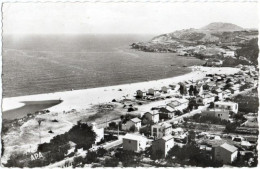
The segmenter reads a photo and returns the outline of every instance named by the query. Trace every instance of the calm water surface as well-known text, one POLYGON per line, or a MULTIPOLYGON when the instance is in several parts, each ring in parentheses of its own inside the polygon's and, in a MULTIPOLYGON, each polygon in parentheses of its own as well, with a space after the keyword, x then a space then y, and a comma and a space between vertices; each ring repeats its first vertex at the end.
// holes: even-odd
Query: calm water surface
POLYGON ((9 35, 4 37, 3 44, 3 97, 7 97, 63 91, 74 89, 82 89, 129 83, 166 78, 184 74, 191 70, 183 66, 199 65, 203 64, 203 61, 190 57, 188 58, 180 57, 172 53, 150 53, 132 50, 129 45, 134 42, 143 41, 148 41, 153 36, 127 35, 68 35, 64 36, 60 35, 15 36, 9 35))

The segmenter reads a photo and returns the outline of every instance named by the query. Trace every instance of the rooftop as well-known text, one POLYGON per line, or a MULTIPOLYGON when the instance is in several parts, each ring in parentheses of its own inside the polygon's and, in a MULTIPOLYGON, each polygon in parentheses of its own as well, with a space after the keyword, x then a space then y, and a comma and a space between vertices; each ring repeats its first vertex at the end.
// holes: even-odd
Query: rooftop
POLYGON ((161 127, 168 128, 172 126, 170 124, 165 122, 166 123, 159 123, 152 126, 157 127, 161 127))
POLYGON ((226 143, 223 144, 219 147, 221 147, 233 153, 234 152, 238 149, 234 146, 226 143))
POLYGON ((221 105, 234 105, 238 103, 230 102, 225 102, 217 101, 219 102, 215 102, 215 106, 216 104, 221 105))
POLYGON ((141 122, 141 120, 140 119, 136 117, 136 118, 131 119, 131 121, 133 121, 135 123, 141 122))
POLYGON ((139 140, 148 139, 144 136, 139 134, 128 133, 122 138, 132 140, 139 140))
POLYGON ((173 136, 172 135, 168 135, 161 138, 162 139, 166 141, 173 139, 173 136))

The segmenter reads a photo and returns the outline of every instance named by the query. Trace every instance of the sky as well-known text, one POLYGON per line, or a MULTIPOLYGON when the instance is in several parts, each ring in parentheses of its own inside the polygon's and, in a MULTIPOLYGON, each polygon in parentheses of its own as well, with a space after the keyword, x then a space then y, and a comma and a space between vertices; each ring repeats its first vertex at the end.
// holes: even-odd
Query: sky
POLYGON ((256 2, 237 2, 233 3, 229 2, 222 3, 218 2, 204 3, 195 2, 175 3, 106 3, 95 2, 97 3, 4 3, 3 8, 3 33, 6 34, 156 34, 174 32, 172 31, 190 28, 200 28, 212 22, 229 22, 245 28, 257 28, 259 23, 258 12, 258 6, 256 2))

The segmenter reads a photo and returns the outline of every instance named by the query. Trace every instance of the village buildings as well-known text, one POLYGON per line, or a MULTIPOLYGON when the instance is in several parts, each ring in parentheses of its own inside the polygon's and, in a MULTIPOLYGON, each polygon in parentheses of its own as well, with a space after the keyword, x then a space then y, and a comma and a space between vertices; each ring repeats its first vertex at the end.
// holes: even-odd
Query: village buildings
POLYGON ((152 88, 151 88, 149 89, 148 90, 148 94, 154 96, 159 96, 160 94, 159 90, 156 90, 152 88))
POLYGON ((134 128, 134 130, 138 130, 138 132, 141 126, 141 120, 138 118, 134 118, 129 120, 124 124, 122 124, 122 130, 128 131, 132 129, 130 128, 134 128))
POLYGON ((123 141, 123 150, 125 150, 137 152, 144 151, 146 149, 147 141, 148 141, 146 137, 138 134, 132 134, 128 133, 124 136, 123 141))
POLYGON ((231 112, 237 113, 238 111, 238 104, 233 102, 227 102, 217 101, 219 102, 215 102, 214 106, 216 109, 220 109, 227 110, 231 112))
POLYGON ((146 96, 146 92, 144 92, 141 90, 137 90, 136 95, 137 98, 142 98, 146 96))
POLYGON ((172 133, 172 126, 168 123, 157 123, 159 124, 152 125, 151 128, 151 136, 157 139, 159 138, 163 138, 161 137, 169 135, 172 133))
POLYGON ((236 160, 237 158, 238 150, 235 146, 225 143, 221 145, 213 148, 213 158, 215 161, 219 161, 224 163, 225 164, 230 164, 236 160))
POLYGON ((173 109, 173 111, 177 111, 177 110, 181 111, 186 108, 188 107, 188 105, 189 101, 186 99, 177 99, 175 100, 174 100, 167 104, 167 107, 169 107, 173 109))
POLYGON ((161 151, 163 155, 163 157, 166 157, 168 152, 174 145, 174 139, 172 135, 169 135, 165 136, 152 142, 152 151, 153 155, 157 156, 155 155, 157 154, 161 151))
POLYGON ((148 121, 155 123, 158 123, 159 121, 159 111, 154 111, 156 110, 153 111, 144 113, 143 117, 144 116, 148 121))

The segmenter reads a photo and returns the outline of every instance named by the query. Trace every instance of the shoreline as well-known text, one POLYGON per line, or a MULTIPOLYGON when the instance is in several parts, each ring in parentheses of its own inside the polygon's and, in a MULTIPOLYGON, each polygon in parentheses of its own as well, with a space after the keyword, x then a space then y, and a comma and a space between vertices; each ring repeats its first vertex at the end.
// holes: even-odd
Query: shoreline
POLYGON ((158 80, 148 81, 111 86, 93 88, 77 90, 60 92, 49 93, 32 95, 20 96, 17 97, 3 98, 2 106, 3 114, 7 111, 14 110, 22 107, 25 105, 21 102, 36 101, 60 100, 64 101, 47 109, 55 112, 68 111, 74 109, 80 110, 88 108, 92 105, 102 103, 111 102, 113 98, 117 100, 127 98, 132 98, 137 90, 144 90, 146 91, 150 88, 160 89, 163 86, 167 86, 172 83, 176 83, 187 80, 196 80, 204 77, 206 74, 213 73, 213 74, 218 73, 230 74, 238 71, 238 68, 222 67, 217 68, 209 67, 196 66, 192 67, 189 67, 192 71, 183 75, 158 80), (120 88, 123 91, 119 91, 120 88))

